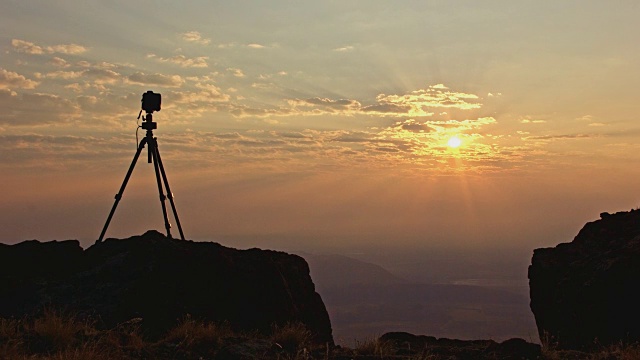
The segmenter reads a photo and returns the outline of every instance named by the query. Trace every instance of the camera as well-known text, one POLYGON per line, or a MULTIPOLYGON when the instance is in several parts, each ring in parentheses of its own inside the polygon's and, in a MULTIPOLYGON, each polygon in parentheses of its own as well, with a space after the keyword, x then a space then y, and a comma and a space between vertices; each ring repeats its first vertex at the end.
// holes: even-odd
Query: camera
POLYGON ((152 113, 155 111, 161 111, 161 94, 154 92, 150 90, 145 93, 143 93, 141 103, 142 101, 142 109, 147 113, 152 113))

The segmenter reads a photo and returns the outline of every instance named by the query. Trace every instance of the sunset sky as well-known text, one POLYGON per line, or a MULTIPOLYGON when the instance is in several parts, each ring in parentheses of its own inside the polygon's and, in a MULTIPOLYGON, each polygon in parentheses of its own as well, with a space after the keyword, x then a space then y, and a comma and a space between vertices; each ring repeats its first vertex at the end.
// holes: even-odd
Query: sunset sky
MULTIPOLYGON (((597 219, 600 212, 628 210, 640 206, 640 4, 636 1, 398 1, 378 0, 326 1, 43 1, 0 0, 0 229, 0 242, 13 243, 27 239, 79 239, 84 247, 92 244, 98 237, 136 148, 136 126, 142 92, 152 90, 162 94, 162 110, 154 115, 159 146, 185 234, 188 239, 221 241, 225 246, 310 249, 371 246, 480 248, 509 247, 528 249, 570 241, 585 222, 597 219), (459 139, 459 147, 449 147, 452 137, 459 139)), ((163 227, 153 169, 142 156, 107 233, 107 237, 127 237, 163 227)))

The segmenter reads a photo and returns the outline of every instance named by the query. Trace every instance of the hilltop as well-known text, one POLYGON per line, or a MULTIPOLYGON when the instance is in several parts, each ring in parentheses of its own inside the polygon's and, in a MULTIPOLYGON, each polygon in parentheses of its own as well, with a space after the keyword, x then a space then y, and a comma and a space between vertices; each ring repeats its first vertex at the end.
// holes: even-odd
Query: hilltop
POLYGON ((144 319, 141 325, 145 332, 155 335, 165 332, 188 314, 203 321, 229 324, 234 331, 259 331, 267 334, 275 326, 283 326, 290 323, 301 323, 312 333, 314 342, 333 344, 330 321, 324 304, 311 279, 307 263, 301 257, 280 252, 256 249, 240 250, 228 248, 216 243, 173 240, 153 230, 142 235, 124 239, 108 239, 83 251, 77 241, 47 242, 30 241, 10 246, 0 246, 0 317, 39 316, 45 308, 61 309, 81 316, 100 319, 100 327, 109 328, 134 318, 144 319))

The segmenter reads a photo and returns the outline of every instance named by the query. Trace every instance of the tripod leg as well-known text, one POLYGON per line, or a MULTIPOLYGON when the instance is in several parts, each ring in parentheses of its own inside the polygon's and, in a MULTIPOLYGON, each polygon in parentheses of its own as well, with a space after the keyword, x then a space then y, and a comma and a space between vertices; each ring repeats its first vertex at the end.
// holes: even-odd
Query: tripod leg
POLYGON ((170 204, 172 208, 173 214, 176 221, 179 232, 182 240, 186 240, 185 239, 181 225, 175 205, 172 192, 171 192, 169 184, 164 167, 162 162, 157 144, 157 140, 156 139, 155 148, 156 150, 157 162, 159 166, 164 183, 165 188, 167 192, 167 197, 169 198, 170 204))
POLYGON ((141 152, 144 148, 147 143, 147 138, 143 138, 140 142, 136 152, 126 175, 119 191, 115 196, 115 201, 110 212, 97 242, 102 242, 107 229, 114 214, 118 204, 122 196, 127 184, 136 164, 141 152))
POLYGON ((164 220, 167 233, 167 237, 172 238, 170 231, 171 225, 168 219, 166 207, 166 197, 163 191, 160 172, 158 152, 157 151, 157 143, 155 138, 153 138, 149 145, 154 165, 156 179, 160 198, 164 220))

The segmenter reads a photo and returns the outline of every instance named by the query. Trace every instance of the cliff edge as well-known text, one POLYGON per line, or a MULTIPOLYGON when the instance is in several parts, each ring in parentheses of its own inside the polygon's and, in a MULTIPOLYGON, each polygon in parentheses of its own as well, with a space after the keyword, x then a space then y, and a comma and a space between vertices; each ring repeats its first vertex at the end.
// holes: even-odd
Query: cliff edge
POLYGON ((586 224, 571 243, 562 243, 553 248, 536 249, 528 272, 530 288, 530 306, 535 318, 540 338, 543 343, 549 343, 563 349, 582 349, 621 342, 640 342, 640 211, 632 210, 628 212, 601 213, 601 219, 586 224))
POLYGON ((207 321, 226 322, 236 330, 269 332, 273 325, 283 325, 289 322, 302 322, 314 335, 314 341, 333 344, 331 325, 327 310, 310 277, 308 265, 301 257, 280 252, 259 249, 239 250, 225 247, 217 243, 185 241, 170 239, 155 231, 125 239, 108 239, 83 251, 77 241, 48 242, 28 241, 14 245, 0 245, 0 316, 6 317, 36 314, 48 307, 100 318, 105 326, 113 326, 133 318, 142 318, 145 330, 158 334, 174 326, 178 320, 187 315, 207 321))

